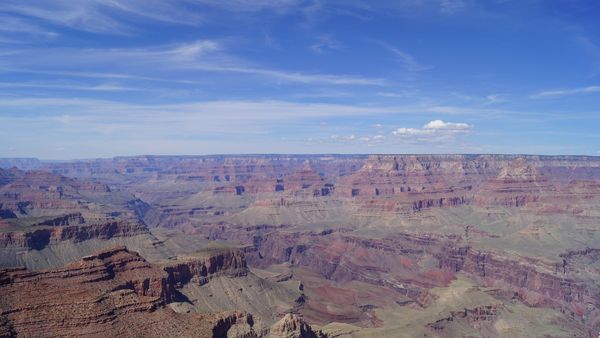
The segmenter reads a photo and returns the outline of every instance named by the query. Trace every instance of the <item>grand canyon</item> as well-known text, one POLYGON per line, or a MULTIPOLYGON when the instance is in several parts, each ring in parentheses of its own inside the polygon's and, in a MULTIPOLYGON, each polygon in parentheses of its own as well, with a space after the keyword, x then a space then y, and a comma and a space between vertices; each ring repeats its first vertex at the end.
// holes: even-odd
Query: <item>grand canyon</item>
POLYGON ((600 338, 600 0, 0 0, 0 338, 141 338, 600 338))
POLYGON ((106 336, 221 337, 598 337, 600 325, 600 156, 482 155, 217 155, 213 156, 139 156, 73 161, 43 161, 32 158, 0 158, 0 337, 106 336))

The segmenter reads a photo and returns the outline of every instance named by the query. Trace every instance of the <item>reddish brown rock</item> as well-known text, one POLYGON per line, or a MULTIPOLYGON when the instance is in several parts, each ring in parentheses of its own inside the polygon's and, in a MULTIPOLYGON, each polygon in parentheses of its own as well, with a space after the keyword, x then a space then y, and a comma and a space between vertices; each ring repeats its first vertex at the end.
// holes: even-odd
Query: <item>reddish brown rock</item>
POLYGON ((174 285, 183 285, 191 282, 200 285, 204 285, 212 278, 220 276, 236 277, 245 276, 249 273, 244 255, 240 250, 220 250, 217 252, 200 254, 196 256, 178 257, 176 262, 170 263, 165 263, 164 270, 168 273, 170 282, 174 285))
POLYGON ((177 314, 164 305, 174 299, 174 285, 170 283, 168 272, 150 264, 137 254, 122 247, 116 247, 86 257, 63 268, 33 272, 20 268, 0 270, 0 334, 29 337, 76 336, 104 337, 108 336, 189 337, 224 337, 232 326, 241 322, 252 323, 252 318, 242 313, 236 312, 216 314, 177 314))
POLYGON ((502 168, 498 176, 493 179, 488 181, 479 188, 475 198, 475 203, 482 206, 497 205, 507 207, 521 207, 533 202, 538 202, 542 196, 553 193, 556 189, 543 175, 539 174, 537 169, 523 158, 518 158, 510 164, 502 168))
POLYGON ((126 221, 107 221, 105 222, 71 226, 45 227, 37 229, 31 226, 28 230, 20 230, 0 232, 0 248, 23 248, 40 250, 50 244, 55 244, 64 241, 80 242, 90 239, 108 239, 116 237, 124 237, 147 233, 149 231, 139 223, 126 221))

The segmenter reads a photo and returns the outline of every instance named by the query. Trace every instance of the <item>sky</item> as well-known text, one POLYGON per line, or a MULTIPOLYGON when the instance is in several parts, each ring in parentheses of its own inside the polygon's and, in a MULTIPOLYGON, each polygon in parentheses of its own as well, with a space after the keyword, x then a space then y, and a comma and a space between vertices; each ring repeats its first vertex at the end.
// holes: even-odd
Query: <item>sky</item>
POLYGON ((37 157, 43 159, 73 159, 147 154, 170 155, 269 153, 493 153, 600 155, 600 3, 596 0, 416 0, 392 1, 330 0, 1 0, 0 5, 0 157, 37 157))

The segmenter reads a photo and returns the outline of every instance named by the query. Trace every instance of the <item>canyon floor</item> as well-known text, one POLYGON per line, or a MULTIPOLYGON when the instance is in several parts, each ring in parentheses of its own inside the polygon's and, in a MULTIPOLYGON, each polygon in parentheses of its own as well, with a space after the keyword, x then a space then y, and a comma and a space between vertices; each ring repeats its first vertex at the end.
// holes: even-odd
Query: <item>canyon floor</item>
POLYGON ((232 155, 224 156, 144 156, 46 163, 35 159, 0 159, 0 336, 39 337, 69 336, 308 337, 598 337, 600 331, 600 157, 509 155, 232 155))

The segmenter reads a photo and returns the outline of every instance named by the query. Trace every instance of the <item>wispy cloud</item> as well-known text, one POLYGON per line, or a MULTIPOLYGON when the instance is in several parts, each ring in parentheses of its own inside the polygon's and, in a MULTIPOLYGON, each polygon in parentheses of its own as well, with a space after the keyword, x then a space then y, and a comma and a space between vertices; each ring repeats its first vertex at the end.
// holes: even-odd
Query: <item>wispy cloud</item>
POLYGON ((286 12, 291 9, 300 6, 304 3, 302 0, 254 0, 250 1, 246 0, 231 0, 227 1, 217 0, 195 0, 196 2, 213 7, 232 12, 254 12, 268 10, 278 12, 286 12))
MULTIPOLYGON (((30 36, 35 36, 47 38, 53 38, 59 35, 57 33, 30 22, 21 18, 17 18, 12 16, 4 15, 0 15, 0 33, 7 33, 12 34, 23 33, 30 36)), ((22 43, 25 41, 19 41, 22 43)))
POLYGON ((389 98, 406 98, 413 97, 417 95, 417 91, 411 90, 400 90, 402 91, 388 92, 379 92, 375 94, 378 96, 389 98))
POLYGON ((130 31, 128 26, 114 19, 98 10, 98 2, 94 1, 86 1, 70 2, 58 0, 44 3, 29 1, 12 1, 8 0, 0 3, 0 10, 6 13, 15 13, 26 17, 38 19, 48 23, 91 32, 100 33, 124 34, 130 31))
POLYGON ((466 5, 464 1, 462 0, 440 0, 439 5, 440 3, 440 11, 445 14, 450 15, 455 14, 465 9, 466 5))
POLYGON ((288 70, 275 69, 258 66, 247 60, 235 56, 230 53, 221 42, 210 40, 199 40, 186 43, 156 46, 145 48, 93 49, 67 49, 61 48, 37 50, 33 49, 25 49, 13 51, 10 56, 5 58, 3 68, 9 70, 24 70, 28 72, 51 72, 84 76, 93 76, 142 78, 156 78, 157 74, 171 73, 175 71, 198 71, 243 74, 262 77, 281 82, 292 82, 308 84, 382 86, 386 84, 386 79, 344 74, 311 73, 288 70), (75 67, 90 69, 110 69, 111 73, 93 72, 80 73, 75 67), (36 56, 44 53, 45 58, 42 64, 36 56), (120 69, 123 73, 114 73, 120 69))
POLYGON ((600 70, 600 46, 589 37, 585 35, 577 35, 576 40, 582 47, 591 57, 592 59, 591 61, 595 68, 594 75, 597 75, 600 70))
POLYGON ((261 68, 242 67, 213 65, 209 64, 198 64, 193 68, 200 70, 218 72, 238 73, 261 76, 280 81, 301 83, 308 84, 318 83, 334 85, 353 85, 376 86, 385 86, 386 80, 382 78, 375 78, 346 75, 316 74, 261 68))
POLYGON ((380 145, 385 142, 387 137, 385 135, 379 134, 371 136, 370 135, 358 136, 354 134, 346 135, 333 134, 328 137, 330 138, 320 139, 316 139, 321 143, 331 143, 344 144, 356 146, 363 146, 372 147, 378 145, 380 145))
POLYGON ((338 41, 334 39, 331 35, 322 35, 318 37, 316 42, 309 47, 316 53, 325 53, 329 51, 342 48, 343 45, 338 41))
POLYGON ((504 95, 498 94, 492 94, 485 96, 485 98, 483 104, 486 105, 491 105, 499 103, 505 102, 506 99, 505 99, 504 95))
POLYGON ((93 85, 69 83, 47 82, 0 82, 0 87, 7 88, 41 88, 57 90, 82 91, 114 92, 125 91, 130 91, 143 90, 140 88, 128 87, 113 83, 102 83, 93 85))
MULTIPOLYGON (((16 151, 37 156, 60 158, 107 154, 121 154, 122 144, 128 144, 128 153, 180 153, 184 152, 205 153, 230 151, 234 152, 285 151, 290 144, 273 146, 273 135, 284 133, 295 135, 311 135, 306 131, 293 126, 309 122, 316 123, 325 118, 354 118, 384 114, 398 114, 398 110, 391 107, 362 107, 349 105, 300 103, 281 101, 216 101, 175 104, 136 104, 103 100, 52 98, 7 98, 0 99, 0 142, 8 142, 20 145, 16 151), (52 144, 71 150, 68 154, 54 154, 48 150, 52 144), (50 138, 50 142, 39 142, 39 138, 50 138), (71 142, 75 139, 82 142, 71 142)), ((296 148, 301 153, 303 148, 296 148)))
POLYGON ((580 94, 591 93, 596 93, 600 92, 600 86, 588 86, 586 87, 576 88, 545 91, 540 92, 532 95, 529 97, 536 99, 549 98, 580 94))
POLYGON ((381 46, 395 55, 396 59, 401 63, 406 70, 416 72, 421 71, 425 71, 434 68, 433 66, 420 63, 414 56, 389 44, 383 42, 379 42, 381 46))
POLYGON ((199 83, 196 81, 168 78, 161 78, 121 73, 99 72, 73 71, 39 70, 19 68, 0 68, 0 73, 24 73, 44 75, 54 75, 64 77, 85 78, 108 79, 140 80, 147 81, 167 82, 193 84, 199 83))
POLYGON ((99 0, 74 1, 66 0, 40 1, 30 0, 5 0, 0 3, 0 11, 7 13, 13 13, 25 17, 56 25, 89 32, 120 35, 131 34, 134 30, 123 14, 128 14, 143 18, 176 24, 195 25, 201 22, 202 18, 199 14, 186 10, 186 6, 182 6, 183 1, 137 0, 113 0, 109 1, 99 0))
POLYGON ((265 122, 317 119, 331 117, 348 117, 397 114, 407 112, 409 108, 395 107, 381 107, 359 106, 339 104, 303 103, 271 100, 259 101, 240 100, 236 101, 211 101, 174 104, 136 104, 113 101, 75 98, 23 98, 7 98, 0 101, 0 108, 5 113, 5 117, 10 116, 15 119, 30 119, 31 115, 22 112, 41 111, 46 112, 35 114, 36 118, 44 119, 48 116, 68 114, 74 116, 86 117, 93 120, 112 121, 132 120, 136 124, 142 121, 162 121, 181 122, 196 121, 200 123, 208 124, 212 121, 222 123, 227 127, 233 122, 247 127, 249 121, 259 121, 266 126, 265 122))

